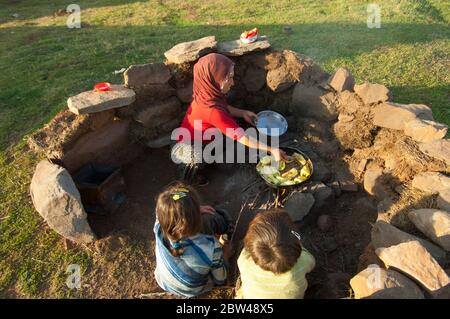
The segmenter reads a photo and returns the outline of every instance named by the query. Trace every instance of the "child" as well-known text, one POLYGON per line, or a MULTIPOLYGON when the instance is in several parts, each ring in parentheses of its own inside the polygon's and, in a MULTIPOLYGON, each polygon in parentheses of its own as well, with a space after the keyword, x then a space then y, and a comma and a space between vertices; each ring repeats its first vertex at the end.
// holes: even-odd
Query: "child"
POLYGON ((294 225, 287 212, 274 210, 262 213, 256 216, 250 225, 244 241, 244 247, 238 260, 238 266, 241 277, 241 286, 237 292, 236 298, 253 299, 302 299, 307 288, 307 281, 305 277, 315 266, 315 258, 301 246, 300 235, 293 230, 294 225))
POLYGON ((158 197, 156 207, 156 220, 154 228, 156 245, 155 249, 156 261, 155 278, 161 288, 171 293, 186 297, 193 297, 207 292, 215 285, 224 284, 227 276, 224 257, 224 249, 214 235, 223 234, 229 230, 229 220, 225 212, 219 212, 208 206, 201 206, 197 193, 188 185, 178 182, 166 188, 158 197))

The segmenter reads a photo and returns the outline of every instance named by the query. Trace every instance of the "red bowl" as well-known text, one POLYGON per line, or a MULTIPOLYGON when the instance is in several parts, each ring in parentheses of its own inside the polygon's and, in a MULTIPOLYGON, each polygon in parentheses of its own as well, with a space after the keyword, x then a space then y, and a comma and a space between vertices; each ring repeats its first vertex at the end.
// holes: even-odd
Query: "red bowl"
POLYGON ((94 90, 97 91, 102 91, 100 92, 109 91, 111 88, 111 84, 107 82, 101 82, 103 83, 99 83, 94 86, 94 90))

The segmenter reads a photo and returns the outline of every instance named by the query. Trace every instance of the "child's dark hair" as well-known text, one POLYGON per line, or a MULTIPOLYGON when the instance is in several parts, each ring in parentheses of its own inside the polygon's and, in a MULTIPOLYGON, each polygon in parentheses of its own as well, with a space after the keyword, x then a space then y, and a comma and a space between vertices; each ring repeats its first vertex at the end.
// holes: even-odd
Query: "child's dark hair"
POLYGON ((301 254, 302 248, 299 240, 292 232, 294 229, 294 225, 290 217, 287 212, 280 210, 273 210, 267 212, 259 213, 251 222, 244 240, 244 245, 246 250, 251 256, 255 263, 263 269, 277 274, 281 274, 290 270, 296 263, 301 254))
MULTIPOLYGON (((202 220, 200 210, 200 200, 196 191, 190 186, 182 182, 176 182, 166 187, 158 196, 156 204, 156 213, 164 238, 174 242, 201 232, 202 226, 202 220)), ((183 248, 174 247, 169 244, 169 249, 174 256, 180 256, 183 252, 183 248)))

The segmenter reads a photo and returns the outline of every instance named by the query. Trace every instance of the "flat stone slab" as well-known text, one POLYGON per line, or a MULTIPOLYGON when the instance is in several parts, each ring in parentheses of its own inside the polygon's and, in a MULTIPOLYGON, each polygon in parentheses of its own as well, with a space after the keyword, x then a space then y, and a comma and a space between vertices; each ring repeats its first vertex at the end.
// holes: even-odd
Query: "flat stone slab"
POLYGON ((118 108, 129 105, 135 101, 135 92, 131 89, 126 88, 122 85, 112 85, 110 90, 105 92, 87 91, 68 98, 68 107, 70 111, 78 115, 83 114, 100 112, 106 110, 118 108))
POLYGON ((446 163, 449 167, 450 165, 450 140, 448 139, 441 139, 443 140, 439 140, 420 144, 419 147, 420 151, 421 151, 429 156, 442 161, 446 163))
POLYGON ((411 299, 424 299, 424 295, 418 286, 408 278, 400 273, 390 269, 387 270, 382 268, 377 265, 372 265, 355 275, 350 281, 350 285, 354 292, 356 300, 369 297, 380 291, 387 289, 400 288, 396 292, 398 298, 411 299))
POLYGON ((450 251, 450 213, 442 210, 432 209, 417 209, 419 210, 414 210, 408 213, 408 217, 415 226, 430 239, 443 248, 448 252, 450 251))
POLYGON ((416 241, 420 242, 427 250, 439 263, 443 264, 445 263, 446 255, 445 251, 436 245, 426 240, 407 233, 384 221, 378 220, 373 226, 371 233, 371 242, 372 246, 376 249, 381 248, 385 248, 397 245, 401 243, 416 241))
POLYGON ((247 44, 243 43, 239 40, 224 42, 219 43, 217 49, 219 53, 229 56, 241 56, 252 52, 265 50, 271 47, 271 45, 265 36, 262 36, 255 42, 247 44))
POLYGON ((440 192, 445 190, 450 189, 450 177, 438 172, 424 172, 417 174, 414 178, 412 182, 412 187, 419 189, 424 192, 434 194, 440 193, 440 192))
POLYGON ((432 110, 428 106, 420 104, 401 104, 389 102, 386 102, 375 107, 373 111, 374 118, 373 121, 374 125, 386 128, 397 130, 404 130, 406 123, 415 119, 418 118, 425 120, 433 120, 432 110))
POLYGON ((401 271, 417 281, 430 292, 435 292, 449 284, 450 284, 450 279, 445 272, 436 261, 418 241, 413 241, 386 248, 382 248, 376 249, 376 253, 388 268, 392 267, 401 271))
POLYGON ((286 202, 285 209, 288 213, 294 222, 300 221, 308 214, 315 202, 314 196, 308 193, 296 192, 288 198, 286 202))
POLYGON ((195 61, 200 58, 200 57, 212 52, 217 48, 217 42, 214 36, 209 36, 194 41, 186 42, 178 44, 173 47, 169 50, 164 53, 169 63, 181 64, 195 61))
POLYGON ((425 120, 419 119, 415 119, 406 123, 405 124, 405 129, 404 131, 405 135, 409 136, 416 141, 425 143, 434 141, 442 139, 446 136, 448 130, 448 126, 444 124, 432 121, 425 120))
POLYGON ((82 204, 80 194, 69 172, 63 167, 53 164, 47 160, 42 160, 37 166, 31 182, 30 190, 32 201, 37 211, 45 220, 51 228, 64 237, 72 241, 79 243, 90 243, 96 239, 87 221, 87 215, 82 204))
POLYGON ((151 63, 149 64, 131 65, 124 73, 124 79, 126 87, 137 87, 145 85, 156 84, 166 84, 171 77, 170 69, 163 63, 151 63))
POLYGON ((355 84, 355 81, 353 77, 347 69, 343 68, 338 68, 335 73, 331 76, 328 82, 328 85, 334 89, 335 91, 340 92, 347 90, 352 92, 355 84))
POLYGON ((366 83, 358 85, 354 85, 354 90, 357 95, 361 98, 366 105, 374 104, 387 101, 389 98, 390 90, 383 85, 379 84, 366 83))

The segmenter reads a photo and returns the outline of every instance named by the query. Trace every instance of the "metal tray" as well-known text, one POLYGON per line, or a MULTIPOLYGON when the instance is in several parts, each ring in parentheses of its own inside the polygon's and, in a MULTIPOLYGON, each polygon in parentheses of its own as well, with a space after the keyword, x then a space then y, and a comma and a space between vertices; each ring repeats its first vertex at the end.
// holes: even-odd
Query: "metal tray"
POLYGON ((257 114, 258 117, 256 125, 257 128, 260 133, 269 136, 280 136, 287 132, 288 124, 285 118, 280 114, 276 112, 272 111, 263 111, 257 114))

